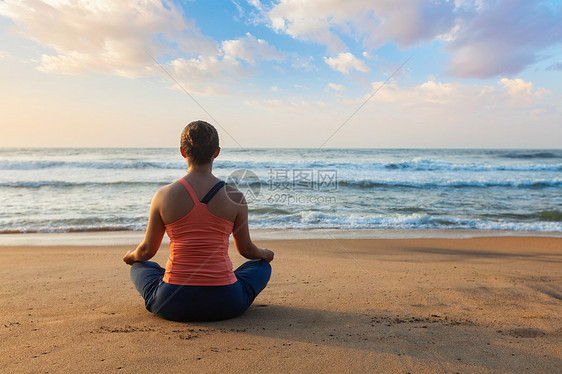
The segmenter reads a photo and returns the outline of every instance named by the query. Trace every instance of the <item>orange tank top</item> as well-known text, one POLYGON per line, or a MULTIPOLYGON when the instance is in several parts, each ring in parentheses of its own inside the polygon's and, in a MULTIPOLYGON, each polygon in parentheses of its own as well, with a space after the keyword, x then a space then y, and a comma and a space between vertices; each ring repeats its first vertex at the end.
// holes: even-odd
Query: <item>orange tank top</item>
POLYGON ((233 222, 227 220, 214 215, 208 210, 207 205, 199 201, 194 191, 187 181, 182 178, 178 180, 187 190, 194 204, 193 208, 182 218, 172 223, 165 225, 166 231, 170 239, 170 255, 167 262, 165 274, 163 279, 166 283, 178 285, 211 286, 231 285, 237 281, 233 272, 232 263, 228 255, 229 238, 233 228, 233 222))

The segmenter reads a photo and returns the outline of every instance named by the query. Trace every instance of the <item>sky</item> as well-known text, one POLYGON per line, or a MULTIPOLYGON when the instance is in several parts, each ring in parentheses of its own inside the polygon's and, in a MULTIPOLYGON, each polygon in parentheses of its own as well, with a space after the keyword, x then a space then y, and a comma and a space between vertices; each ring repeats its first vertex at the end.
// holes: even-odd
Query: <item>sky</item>
POLYGON ((0 0, 0 147, 177 147, 182 127, 194 120, 203 119, 217 126, 223 147, 307 147, 418 148, 562 148, 562 1, 508 0, 398 0, 276 0, 172 1, 150 0, 125 1, 99 0, 0 0))

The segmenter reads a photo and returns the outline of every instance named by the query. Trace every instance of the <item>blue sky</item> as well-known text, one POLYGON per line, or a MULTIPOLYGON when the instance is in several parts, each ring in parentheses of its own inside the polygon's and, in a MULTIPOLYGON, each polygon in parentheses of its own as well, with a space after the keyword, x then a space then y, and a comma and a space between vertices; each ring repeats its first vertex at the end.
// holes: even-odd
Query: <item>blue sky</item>
POLYGON ((175 146, 183 125, 200 118, 216 124, 225 147, 319 147, 408 57, 413 57, 325 146, 332 147, 490 147, 559 148, 562 143, 562 12, 561 1, 406 0, 399 2, 368 0, 188 1, 143 0, 135 2, 64 0, 1 0, 0 5, 0 77, 4 88, 0 94, 0 146, 175 146), (175 79, 211 116, 179 88, 175 79))

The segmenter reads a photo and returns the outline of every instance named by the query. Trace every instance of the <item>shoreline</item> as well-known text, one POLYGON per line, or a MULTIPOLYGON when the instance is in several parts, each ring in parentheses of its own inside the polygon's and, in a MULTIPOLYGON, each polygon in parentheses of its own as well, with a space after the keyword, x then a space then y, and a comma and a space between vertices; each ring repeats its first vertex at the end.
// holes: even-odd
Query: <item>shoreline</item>
MULTIPOLYGON (((495 230, 439 229, 347 229, 340 230, 335 229, 250 229, 252 239, 257 241, 270 240, 333 239, 462 239, 486 237, 525 237, 562 238, 562 232, 495 230)), ((139 244, 144 239, 144 231, 96 231, 92 232, 33 233, 16 233, 0 234, 0 246, 126 246, 139 244)), ((169 245, 169 238, 165 234, 162 244, 169 245)))

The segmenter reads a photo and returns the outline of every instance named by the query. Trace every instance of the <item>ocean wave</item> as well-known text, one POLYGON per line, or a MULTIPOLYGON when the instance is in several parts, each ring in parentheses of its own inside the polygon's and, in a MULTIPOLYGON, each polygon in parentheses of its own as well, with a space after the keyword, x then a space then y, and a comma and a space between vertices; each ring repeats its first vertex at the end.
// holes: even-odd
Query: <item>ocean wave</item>
POLYGON ((446 161, 423 158, 413 158, 415 159, 392 162, 330 162, 326 161, 276 162, 259 162, 249 161, 241 162, 216 160, 215 167, 225 169, 246 169, 265 170, 272 169, 271 172, 287 171, 291 173, 296 170, 308 169, 315 170, 330 170, 343 171, 354 170, 366 172, 373 171, 460 171, 476 172, 491 171, 539 172, 552 171, 562 171, 562 163, 551 164, 547 163, 523 164, 470 163, 462 164, 451 163, 446 161))
MULTIPOLYGON (((256 215, 250 212, 249 223, 252 228, 277 229, 407 229, 453 229, 476 230, 499 230, 541 232, 562 232, 562 224, 560 220, 554 221, 544 220, 529 222, 521 222, 497 219, 467 219, 432 216, 424 214, 394 215, 369 215, 353 214, 345 215, 328 213, 316 211, 303 211, 298 213, 277 215, 264 220, 263 215, 256 215)), ((54 222, 28 222, 24 225, 3 225, 0 234, 21 233, 53 233, 76 232, 125 231, 142 231, 146 229, 146 219, 130 219, 112 220, 108 218, 98 221, 85 219, 78 223, 76 219, 58 220, 54 222)))
POLYGON ((483 163, 475 163, 457 164, 444 161, 425 158, 415 158, 411 160, 389 163, 382 164, 382 168, 393 170, 430 171, 520 171, 562 171, 562 163, 554 164, 538 163, 540 164, 505 164, 483 163))
POLYGON ((146 227, 141 227, 133 225, 128 225, 126 226, 95 226, 73 227, 64 226, 54 227, 47 227, 29 228, 25 227, 9 229, 0 229, 0 234, 15 234, 38 233, 62 233, 85 232, 102 232, 125 231, 144 231, 146 227))
POLYGON ((140 185, 146 185, 163 186, 169 184, 169 182, 150 182, 142 181, 144 182, 126 181, 104 182, 80 182, 58 181, 20 181, 16 182, 0 182, 0 187, 21 188, 30 188, 53 187, 57 188, 80 187, 88 186, 93 187, 124 186, 137 187, 140 185))
MULTIPOLYGON (((218 170, 224 170, 245 169, 258 171, 263 170, 270 170, 274 173, 281 170, 290 172, 309 169, 314 170, 338 170, 342 171, 353 170, 366 172, 373 171, 465 171, 473 172, 484 171, 546 172, 551 171, 562 171, 562 163, 533 163, 509 164, 487 163, 453 163, 436 159, 416 157, 412 159, 393 162, 336 162, 324 160, 300 161, 252 161, 216 160, 214 167, 218 170)), ((97 161, 32 160, 26 161, 0 160, 0 170, 34 170, 64 168, 97 169, 161 169, 186 170, 185 162, 173 161, 166 162, 127 160, 97 161)))
POLYGON ((177 162, 159 162, 137 161, 120 160, 118 161, 97 161, 93 162, 67 161, 38 161, 34 160, 28 161, 18 161, 2 160, 0 163, 0 170, 34 170, 60 168, 103 169, 147 169, 151 168, 160 169, 185 169, 186 167, 185 163, 177 162))
POLYGON ((544 211, 541 211, 533 214, 533 216, 541 220, 548 221, 558 222, 562 222, 562 212, 557 210, 548 210, 544 211))
MULTIPOLYGON (((303 211, 286 217, 282 220, 274 220, 275 226, 297 229, 311 229, 315 228, 324 229, 462 229, 495 230, 529 231, 552 232, 562 232, 562 223, 547 221, 525 222, 514 222, 498 220, 464 219, 432 216, 424 214, 396 215, 361 215, 357 214, 343 215, 314 211, 303 211)), ((270 222, 254 220, 250 216, 250 223, 252 227, 267 228, 273 227, 270 222)))
POLYGON ((496 187, 519 188, 537 188, 562 187, 562 179, 558 178, 551 180, 514 180, 480 181, 464 181, 460 180, 419 182, 413 181, 377 180, 337 180, 337 186, 356 188, 365 188, 367 189, 381 187, 389 187, 412 188, 420 189, 437 188, 485 188, 496 187))
POLYGON ((21 233, 57 233, 80 232, 120 231, 144 231, 149 217, 131 217, 121 216, 117 217, 101 216, 85 216, 83 217, 76 217, 60 218, 49 220, 44 219, 19 221, 9 221, 3 220, 0 231, 0 234, 21 233))
POLYGON ((504 158, 515 159, 553 159, 562 157, 562 153, 558 152, 550 151, 526 150, 519 150, 515 151, 505 151, 496 155, 504 158))
POLYGON ((254 208, 251 206, 249 206, 249 213, 251 214, 274 215, 284 215, 291 214, 291 210, 284 209, 277 207, 272 206, 266 207, 260 207, 254 208))
MULTIPOLYGON (((439 188, 522 188, 529 189, 558 188, 562 187, 562 179, 558 178, 550 180, 543 179, 529 180, 493 180, 487 181, 471 180, 415 181, 385 180, 353 179, 336 180, 334 185, 328 187, 316 186, 320 190, 332 191, 342 188, 372 189, 393 187, 398 188, 424 189, 439 188)), ((0 182, 0 188, 32 188, 51 187, 58 188, 81 187, 112 187, 117 186, 128 187, 151 186, 155 188, 165 186, 173 181, 127 181, 93 182, 51 181, 15 181, 13 182, 0 182)), ((234 182, 226 178, 227 182, 241 190, 248 187, 255 188, 269 188, 273 190, 292 190, 293 186, 291 182, 282 182, 258 180, 239 180, 234 182)), ((294 190, 307 191, 307 189, 301 189, 295 185, 294 190)))

